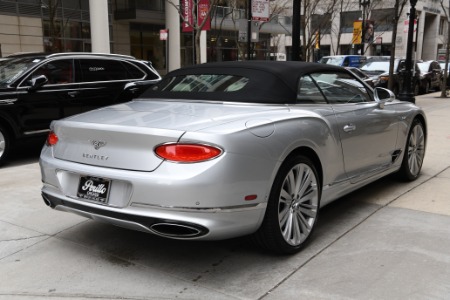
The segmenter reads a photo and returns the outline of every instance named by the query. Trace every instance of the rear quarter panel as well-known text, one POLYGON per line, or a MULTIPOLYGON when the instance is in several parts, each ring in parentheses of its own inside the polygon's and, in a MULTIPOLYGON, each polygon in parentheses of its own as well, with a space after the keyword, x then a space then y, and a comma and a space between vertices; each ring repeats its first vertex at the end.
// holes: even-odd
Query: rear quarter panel
POLYGON ((219 183, 243 187, 242 182, 246 182, 255 189, 259 191, 264 191, 264 201, 266 201, 275 177, 281 165, 290 154, 303 148, 309 148, 316 154, 320 162, 318 169, 323 170, 322 183, 326 185, 346 178, 343 166, 342 153, 338 133, 334 127, 335 119, 330 110, 322 109, 321 113, 307 111, 293 107, 289 112, 278 112, 256 119, 235 121, 198 132, 187 132, 180 140, 184 142, 191 141, 202 141, 206 143, 220 146, 224 151, 224 155, 229 155, 233 160, 224 160, 225 164, 219 168, 214 176, 219 183))

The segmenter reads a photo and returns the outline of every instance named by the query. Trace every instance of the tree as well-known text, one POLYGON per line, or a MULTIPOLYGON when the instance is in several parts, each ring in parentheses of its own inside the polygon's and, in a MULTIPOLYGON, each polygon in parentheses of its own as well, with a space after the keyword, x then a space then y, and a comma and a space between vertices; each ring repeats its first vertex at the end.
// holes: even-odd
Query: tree
MULTIPOLYGON (((291 10, 292 6, 292 0, 279 0, 275 1, 270 1, 270 9, 269 18, 268 22, 261 22, 259 26, 260 31, 262 30, 265 25, 280 17, 285 15, 287 11, 291 10)), ((272 47, 277 48, 280 41, 284 35, 280 34, 271 34, 269 43, 270 42, 272 47)), ((280 24, 284 29, 286 29, 286 33, 288 33, 292 35, 292 31, 288 30, 280 24)), ((278 50, 274 51, 278 53, 278 50)))
POLYGON ((200 39, 201 33, 206 23, 211 17, 212 8, 217 6, 218 0, 209 0, 209 4, 206 5, 207 1, 199 0, 181 0, 184 5, 177 5, 173 2, 171 0, 167 0, 169 4, 176 8, 186 27, 187 26, 193 29, 194 35, 193 48, 195 52, 195 64, 201 64, 200 53, 200 39))
POLYGON ((335 6, 338 0, 303 0, 303 12, 301 20, 302 44, 301 54, 304 60, 311 61, 313 54, 313 49, 316 42, 320 42, 321 36, 331 30, 331 22, 334 15, 335 17, 334 10, 335 6))
POLYGON ((332 23, 332 27, 331 29, 332 33, 336 33, 335 34, 337 38, 336 44, 336 48, 334 48, 333 38, 333 34, 330 35, 331 37, 331 45, 332 53, 335 55, 339 54, 340 43, 342 32, 341 30, 342 22, 341 22, 343 14, 345 11, 349 11, 351 7, 354 3, 354 1, 343 0, 339 0, 339 10, 338 12, 341 19, 337 26, 332 23))
POLYGON ((62 36, 62 32, 64 28, 64 24, 58 19, 57 12, 61 5, 61 0, 47 0, 45 4, 43 1, 43 8, 48 10, 49 41, 45 51, 54 52, 61 52, 63 49, 61 41, 62 36))

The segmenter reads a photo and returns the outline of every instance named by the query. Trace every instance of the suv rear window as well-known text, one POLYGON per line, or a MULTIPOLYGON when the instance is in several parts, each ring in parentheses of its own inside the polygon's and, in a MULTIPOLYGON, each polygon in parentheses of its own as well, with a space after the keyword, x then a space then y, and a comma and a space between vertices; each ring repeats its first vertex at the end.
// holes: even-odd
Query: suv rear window
MULTIPOLYGON (((128 78, 133 79, 141 79, 145 77, 147 75, 142 70, 132 64, 131 64, 127 62, 122 62, 123 65, 126 69, 128 73, 128 78)), ((158 78, 156 77, 156 75, 154 79, 158 78)))
POLYGON ((127 70, 120 61, 111 60, 95 59, 81 59, 80 64, 82 75, 81 81, 84 82, 109 81, 114 80, 124 80, 129 78, 127 70))

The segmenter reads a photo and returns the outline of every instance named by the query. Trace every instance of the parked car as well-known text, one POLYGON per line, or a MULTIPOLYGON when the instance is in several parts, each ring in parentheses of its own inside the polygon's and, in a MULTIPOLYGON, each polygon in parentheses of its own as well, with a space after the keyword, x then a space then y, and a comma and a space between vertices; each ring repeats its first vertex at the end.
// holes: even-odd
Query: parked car
MULTIPOLYGON (((390 61, 384 59, 380 60, 372 59, 362 65, 360 69, 369 76, 374 77, 378 77, 378 79, 374 79, 374 87, 380 87, 387 88, 389 79, 389 71, 390 61)), ((397 97, 403 88, 403 76, 405 68, 405 59, 395 59, 394 63, 393 76, 393 87, 392 91, 397 97)), ((418 95, 420 92, 420 86, 421 82, 420 77, 420 71, 417 62, 413 62, 414 68, 413 76, 412 81, 412 90, 415 95, 418 95)))
POLYGON ((418 66, 420 71, 420 78, 421 82, 420 86, 421 92, 425 94, 431 90, 440 91, 443 78, 443 71, 439 63, 433 60, 428 60, 430 61, 418 62, 418 66))
POLYGON ((366 56, 358 55, 337 55, 335 56, 326 56, 322 57, 319 61, 319 63, 321 63, 340 66, 347 67, 354 67, 359 68, 360 66, 364 64, 367 59, 366 56))
POLYGON ((354 67, 346 67, 346 69, 352 72, 360 78, 371 87, 374 87, 376 79, 379 77, 375 76, 369 76, 358 68, 354 67))
MULTIPOLYGON (((447 66, 447 88, 450 87, 450 63, 448 63, 447 66)), ((444 78, 445 65, 445 61, 439 61, 440 66, 442 70, 442 74, 444 75, 442 75, 444 78)))
POLYGON ((128 101, 138 96, 151 85, 159 81, 161 77, 149 62, 140 61, 129 56, 106 54, 78 53, 41 54, 33 53, 12 55, 0 62, 0 164, 4 163, 15 142, 42 135, 44 139, 51 121, 100 107, 128 101))
POLYGON ((407 180, 414 180, 419 176, 425 153, 427 123, 424 112, 412 103, 395 100, 393 93, 383 88, 371 89, 352 73, 343 68, 324 64, 287 61, 237 61, 195 65, 170 72, 157 84, 133 101, 100 109, 53 122, 40 158, 43 187, 42 195, 46 204, 52 208, 173 239, 198 240, 215 240, 249 235, 264 248, 281 253, 298 252, 308 240, 316 225, 320 207, 388 174, 395 173, 407 180))

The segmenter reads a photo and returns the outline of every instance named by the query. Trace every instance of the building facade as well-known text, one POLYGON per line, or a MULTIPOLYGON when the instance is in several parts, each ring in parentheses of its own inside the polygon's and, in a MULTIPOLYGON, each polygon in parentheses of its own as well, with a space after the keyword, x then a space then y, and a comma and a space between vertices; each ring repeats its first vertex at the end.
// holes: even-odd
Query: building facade
MULTIPOLYGON (((409 7, 407 3, 398 21, 396 41, 392 41, 393 31, 394 0, 382 1, 372 0, 368 6, 359 6, 360 1, 335 1, 321 0, 317 6, 310 5, 302 8, 304 26, 301 30, 301 45, 310 53, 304 60, 317 61, 321 56, 342 54, 391 55, 392 42, 396 45, 396 57, 406 56, 406 32, 409 7), (373 34, 364 44, 364 51, 361 44, 355 43, 354 31, 356 22, 363 20, 372 27, 366 31, 373 30, 373 34)), ((166 70, 181 66, 193 64, 195 57, 193 44, 194 38, 193 33, 181 31, 179 14, 175 8, 180 2, 162 0, 108 0, 109 35, 110 49, 113 53, 132 55, 138 58, 152 61, 153 65, 163 74, 166 70), (164 40, 160 33, 170 27, 169 36, 177 40, 169 45, 170 39, 164 40), (167 60, 171 57, 179 58, 174 66, 169 67, 167 60)), ((0 54, 4 56, 19 52, 68 51, 92 51, 89 6, 89 0, 0 0, 0 54)), ((204 61, 240 60, 247 59, 247 45, 245 36, 247 28, 247 14, 245 1, 231 7, 229 0, 222 0, 211 11, 211 29, 204 34, 201 47, 204 51, 204 61)), ((256 38, 251 44, 251 58, 256 59, 272 59, 285 56, 290 59, 292 40, 292 1, 284 0, 271 1, 271 12, 269 21, 252 24, 256 38)), ((440 0, 424 0, 417 3, 417 29, 415 35, 415 58, 425 60, 436 59, 446 46, 447 40, 447 6, 442 7, 440 0)), ((301 2, 311 4, 312 0, 301 2)))

